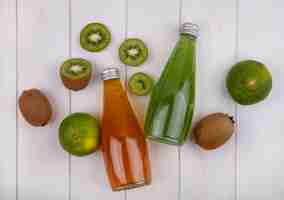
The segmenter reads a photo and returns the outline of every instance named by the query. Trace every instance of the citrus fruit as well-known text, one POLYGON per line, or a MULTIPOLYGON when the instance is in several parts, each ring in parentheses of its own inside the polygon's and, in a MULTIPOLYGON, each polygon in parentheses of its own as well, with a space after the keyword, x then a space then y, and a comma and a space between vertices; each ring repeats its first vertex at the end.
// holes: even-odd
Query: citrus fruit
POLYGON ((128 85, 128 89, 129 87, 130 92, 138 96, 145 96, 150 93, 153 87, 154 83, 153 79, 148 75, 144 73, 140 72, 133 74, 129 80, 128 85))
POLYGON ((61 122, 59 130, 59 140, 62 147, 68 152, 73 155, 78 156, 83 156, 88 155, 94 152, 98 148, 99 142, 99 126, 97 120, 92 116, 86 113, 75 113, 68 116, 61 122))
POLYGON ((232 98, 238 103, 242 105, 251 105, 259 102, 265 99, 269 94, 272 88, 272 78, 271 74, 265 65, 257 61, 251 60, 246 60, 238 63, 233 66, 229 72, 227 76, 226 82, 227 88, 232 98))

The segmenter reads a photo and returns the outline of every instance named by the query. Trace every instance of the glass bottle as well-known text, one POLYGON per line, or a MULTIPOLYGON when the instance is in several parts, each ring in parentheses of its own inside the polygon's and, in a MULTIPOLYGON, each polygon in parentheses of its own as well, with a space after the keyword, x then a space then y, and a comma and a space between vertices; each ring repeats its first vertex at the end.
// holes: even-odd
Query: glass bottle
POLYGON ((102 150, 108 176, 112 189, 116 191, 138 187, 150 184, 151 180, 150 164, 147 146, 145 139, 144 133, 139 125, 134 112, 131 107, 127 95, 122 86, 120 79, 120 71, 116 68, 108 68, 102 72, 102 77, 104 84, 104 104, 102 122, 102 150))
POLYGON ((199 29, 197 25, 190 23, 184 23, 180 30, 180 38, 171 54, 159 80, 156 84, 152 92, 151 97, 146 116, 145 125, 145 133, 148 138, 159 142, 174 145, 182 145, 187 138, 191 124, 194 110, 195 90, 195 86, 196 48, 196 37, 197 39, 199 29))

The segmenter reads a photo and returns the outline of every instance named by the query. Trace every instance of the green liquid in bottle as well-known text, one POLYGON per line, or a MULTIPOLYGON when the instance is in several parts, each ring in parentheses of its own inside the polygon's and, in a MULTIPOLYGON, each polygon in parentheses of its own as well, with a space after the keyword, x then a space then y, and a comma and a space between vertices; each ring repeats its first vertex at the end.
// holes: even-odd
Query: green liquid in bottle
POLYGON ((195 51, 198 26, 190 23, 185 23, 182 28, 179 41, 177 43, 171 55, 159 80, 153 90, 147 112, 145 123, 145 133, 148 138, 159 142, 174 145, 182 145, 187 138, 191 124, 194 110, 195 90, 195 75, 196 55, 195 51))

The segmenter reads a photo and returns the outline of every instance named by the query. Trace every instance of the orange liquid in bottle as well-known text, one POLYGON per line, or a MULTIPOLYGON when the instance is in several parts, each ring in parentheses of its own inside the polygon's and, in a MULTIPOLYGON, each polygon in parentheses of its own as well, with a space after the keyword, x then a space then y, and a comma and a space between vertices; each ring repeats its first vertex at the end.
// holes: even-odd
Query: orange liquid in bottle
POLYGON ((150 184, 151 180, 151 176, 149 159, 147 147, 144 136, 129 102, 127 95, 123 88, 119 79, 104 80, 104 106, 102 122, 102 150, 108 176, 112 189, 115 191, 133 188, 145 185, 150 184))

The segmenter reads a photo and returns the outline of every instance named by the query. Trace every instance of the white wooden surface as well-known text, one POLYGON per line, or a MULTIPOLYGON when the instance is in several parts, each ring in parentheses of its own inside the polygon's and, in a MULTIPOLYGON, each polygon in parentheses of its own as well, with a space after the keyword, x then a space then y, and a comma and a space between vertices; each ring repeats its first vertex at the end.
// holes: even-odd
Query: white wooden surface
MULTIPOLYGON (((282 115, 284 98, 283 87, 283 75, 284 29, 281 23, 284 16, 284 3, 280 0, 220 0, 216 1, 200 0, 174 0, 170 1, 160 0, 109 0, 99 1, 89 0, 79 1, 71 0, 43 1, 25 0, 0 0, 0 53, 0 89, 2 137, 0 141, 0 200, 7 200, 68 200, 115 199, 120 200, 171 199, 234 200, 267 199, 282 200, 284 196, 284 155, 284 131, 282 115), (70 156, 62 150, 57 141, 57 130, 61 119, 69 113, 79 111, 92 113, 99 118, 102 110, 102 90, 99 72, 109 66, 120 66, 128 77, 136 71, 145 71, 151 74, 157 79, 178 37, 177 33, 179 24, 185 21, 192 21, 199 24, 201 29, 198 45, 197 86, 196 110, 194 122, 207 114, 217 111, 229 113, 238 120, 238 130, 228 143, 218 150, 206 152, 189 141, 181 148, 149 143, 152 164, 153 182, 151 186, 123 192, 111 192, 107 181, 101 156, 99 152, 88 157, 78 158, 70 156), (225 76, 231 65, 240 59, 255 58, 267 64, 273 75, 273 92, 266 101, 250 107, 236 106, 226 92, 224 85, 225 76), (26 123, 16 109, 17 97, 24 89, 37 87, 43 90, 52 101, 55 112, 51 124, 43 128, 33 128, 26 123), (82 92, 71 93, 63 87, 58 76, 58 69, 61 63, 70 57, 82 57, 91 60, 94 66, 94 77, 89 87, 82 92), (94 21, 99 21, 106 24, 111 30, 113 40, 109 48, 101 53, 89 53, 81 49, 79 43, 79 33, 84 25, 94 21), (146 42, 150 50, 149 60, 140 68, 125 67, 120 62, 117 55, 118 45, 127 37, 140 37, 146 42)), ((140 119, 143 119, 148 99, 129 95, 140 119)))
POLYGON ((284 35, 284 29, 280 21, 283 17, 284 2, 275 0, 269 1, 258 1, 256 0, 248 1, 240 0, 239 49, 238 48, 239 60, 248 57, 257 59, 262 61, 269 66, 273 76, 273 90, 272 94, 268 100, 256 105, 250 109, 245 107, 238 107, 238 111, 240 124, 239 131, 239 142, 238 146, 239 152, 239 199, 243 199, 247 198, 264 200, 273 197, 273 199, 283 199, 284 195, 284 186, 283 182, 284 176, 283 170, 284 162, 283 151, 284 153, 284 137, 283 133, 284 129, 284 121, 281 113, 284 111, 283 103, 284 99, 283 87, 284 83, 283 55, 284 49, 283 41, 284 35), (248 9, 254 7, 259 9, 248 9))
MULTIPOLYGON (((98 119, 101 115, 102 107, 102 86, 100 78, 100 73, 104 68, 112 66, 119 66, 121 65, 117 56, 117 47, 124 38, 125 36, 125 13, 126 5, 124 1, 109 0, 99 2, 95 1, 72 1, 71 4, 71 27, 71 57, 82 57, 92 61, 94 69, 93 79, 88 88, 80 92, 74 92, 71 97, 72 107, 72 112, 86 112, 93 113, 98 119), (102 22, 108 26, 112 34, 112 41, 109 47, 104 51, 100 53, 91 53, 87 52, 80 47, 79 40, 80 32, 85 25, 94 21, 102 22)), ((125 195, 123 192, 114 193, 110 191, 107 178, 104 170, 104 165, 102 156, 99 152, 94 155, 82 158, 71 157, 71 199, 77 200, 100 199, 112 199, 123 200, 125 195)))
MULTIPOLYGON (((234 105, 227 93, 224 86, 225 76, 227 72, 235 61, 236 7, 236 1, 216 1, 209 3, 205 0, 192 0, 183 2, 181 11, 182 21, 187 21, 192 20, 201 27, 198 50, 197 81, 196 87, 197 91, 195 117, 195 121, 212 112, 224 112, 234 116, 234 105)), ((235 199, 235 153, 235 148, 234 137, 227 144, 216 150, 208 152, 191 143, 185 144, 181 149, 181 199, 206 199, 210 200, 231 199, 235 199)))
POLYGON ((16 88, 16 63, 16 9, 16 5, 14 1, 6 0, 0 1, 0 24, 3 24, 3 28, 0 32, 1 55, 0 58, 1 73, 0 78, 0 87, 2 92, 0 96, 1 107, 0 118, 2 129, 0 144, 1 148, 0 153, 0 199, 16 200, 16 187, 17 177, 16 173, 17 153, 16 155, 17 147, 17 139, 16 116, 17 116, 16 109, 16 97, 17 93, 16 88))
POLYGON ((32 127, 25 122, 20 114, 19 116, 18 137, 18 192, 18 200, 33 199, 43 199, 48 197, 50 199, 67 199, 68 187, 68 158, 67 153, 63 152, 58 142, 58 135, 57 131, 61 118, 68 113, 68 91, 62 85, 58 75, 58 67, 61 63, 68 55, 68 6, 67 2, 63 0, 53 1, 26 1, 22 0, 18 2, 18 67, 18 90, 20 95, 24 89, 34 88, 34 87, 42 89, 48 96, 53 104, 53 108, 54 112, 52 122, 48 126, 41 128, 36 128, 32 127))

